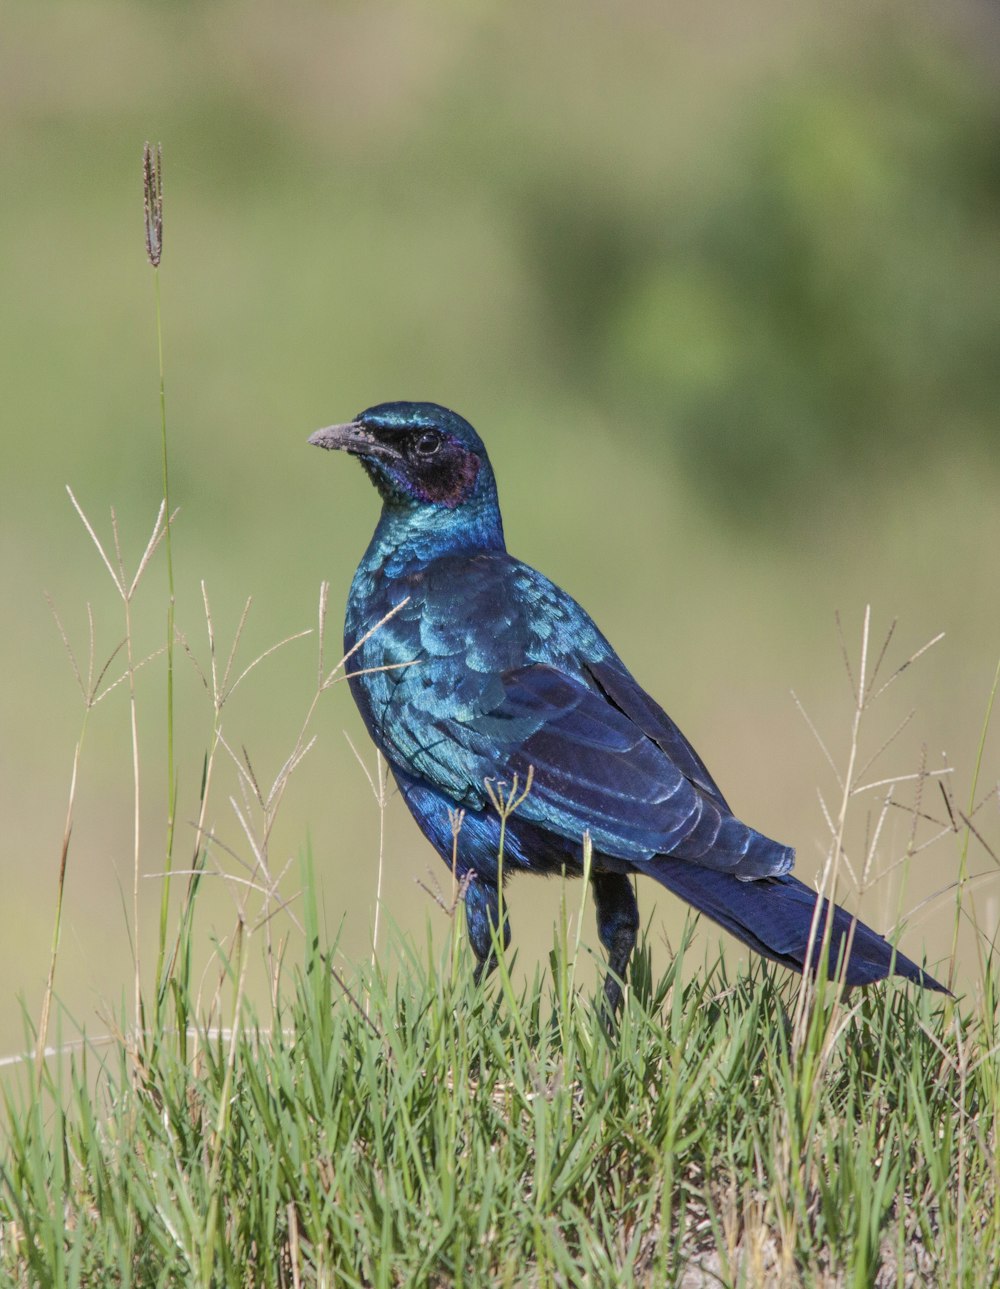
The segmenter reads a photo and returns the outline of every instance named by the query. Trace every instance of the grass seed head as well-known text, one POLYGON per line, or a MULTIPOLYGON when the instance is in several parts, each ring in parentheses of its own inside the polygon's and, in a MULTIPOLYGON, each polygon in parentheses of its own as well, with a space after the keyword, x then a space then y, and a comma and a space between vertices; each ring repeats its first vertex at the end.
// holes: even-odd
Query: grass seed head
POLYGON ((157 144, 155 150, 148 141, 144 144, 143 155, 143 180, 146 252, 150 263, 154 268, 159 268, 162 252, 163 214, 162 169, 162 145, 157 144))

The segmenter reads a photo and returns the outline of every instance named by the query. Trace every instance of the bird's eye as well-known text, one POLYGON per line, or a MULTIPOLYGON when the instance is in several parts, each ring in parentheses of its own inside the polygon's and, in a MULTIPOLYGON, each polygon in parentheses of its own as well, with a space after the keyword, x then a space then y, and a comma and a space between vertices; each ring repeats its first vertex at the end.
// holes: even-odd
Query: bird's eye
POLYGON ((433 455, 439 450, 442 440, 441 436, 438 432, 431 430, 421 434, 414 444, 414 450, 418 455, 426 457, 433 455))

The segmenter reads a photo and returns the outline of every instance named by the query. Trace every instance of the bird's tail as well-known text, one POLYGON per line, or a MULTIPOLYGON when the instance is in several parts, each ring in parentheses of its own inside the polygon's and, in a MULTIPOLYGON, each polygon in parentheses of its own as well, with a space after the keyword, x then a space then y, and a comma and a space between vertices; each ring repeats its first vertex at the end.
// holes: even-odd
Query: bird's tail
MULTIPOLYGON (((800 973, 805 970, 811 929, 818 898, 816 892, 791 875, 746 881, 678 859, 658 856, 643 870, 760 954, 800 973)), ((840 907, 834 904, 829 949, 829 978, 838 973, 846 986, 863 985, 895 974, 933 990, 950 992, 875 931, 840 907), (839 964, 847 942, 851 946, 846 964, 839 964)), ((814 972, 819 961, 829 902, 824 899, 811 951, 810 969, 814 972)))

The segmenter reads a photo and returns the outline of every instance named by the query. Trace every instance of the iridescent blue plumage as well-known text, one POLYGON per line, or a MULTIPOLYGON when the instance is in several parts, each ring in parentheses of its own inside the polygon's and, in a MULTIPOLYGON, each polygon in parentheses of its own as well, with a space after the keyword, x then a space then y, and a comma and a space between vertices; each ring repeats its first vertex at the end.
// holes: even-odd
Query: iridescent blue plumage
MULTIPOLYGON (((351 423, 316 432, 310 442, 356 454, 384 500, 381 517, 351 586, 345 625, 345 649, 351 652, 351 689, 370 735, 386 757, 417 824, 450 865, 454 844, 448 811, 461 807, 466 814, 458 839, 459 873, 471 875, 466 898, 469 931, 480 973, 491 961, 491 925, 497 922, 499 819, 491 804, 485 780, 533 779, 531 791, 505 826, 504 877, 520 869, 537 873, 582 872, 583 834, 588 831, 593 845, 593 882, 600 938, 609 954, 608 1003, 614 1009, 639 925, 631 874, 651 875, 763 955, 802 971, 817 895, 790 874, 795 852, 737 820, 700 758, 665 712, 642 690, 584 610, 548 579, 506 552, 494 476, 483 444, 469 423, 435 404, 388 403, 364 411, 351 423)), ((894 972, 932 988, 941 987, 863 923, 855 921, 844 981, 860 985, 894 972)), ((829 960, 834 970, 853 920, 837 908, 829 960)))

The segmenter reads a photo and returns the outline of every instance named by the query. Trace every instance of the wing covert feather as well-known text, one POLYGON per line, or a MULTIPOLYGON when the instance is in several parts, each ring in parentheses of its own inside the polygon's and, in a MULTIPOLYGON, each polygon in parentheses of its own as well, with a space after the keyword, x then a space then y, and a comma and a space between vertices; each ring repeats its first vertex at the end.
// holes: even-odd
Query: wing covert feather
MULTIPOLYGON (((708 792, 689 778, 664 749, 601 691, 557 668, 535 663, 483 681, 479 702, 458 716, 453 709, 443 718, 433 701, 421 702, 419 667, 404 675, 396 694, 409 687, 414 691, 396 708, 391 725, 394 748, 405 764, 470 808, 484 809, 488 802, 485 779, 510 780, 515 772, 523 783, 530 766, 534 771, 533 787, 518 812, 525 818, 572 840, 588 831, 598 852, 639 864, 664 853, 712 868, 749 877, 776 870, 775 856, 753 845, 760 836, 732 817, 718 791, 708 792)), ((435 661, 436 682, 443 680, 439 660, 435 661)), ((437 688, 436 683, 422 687, 425 695, 437 688)))

